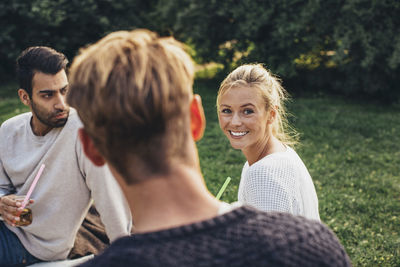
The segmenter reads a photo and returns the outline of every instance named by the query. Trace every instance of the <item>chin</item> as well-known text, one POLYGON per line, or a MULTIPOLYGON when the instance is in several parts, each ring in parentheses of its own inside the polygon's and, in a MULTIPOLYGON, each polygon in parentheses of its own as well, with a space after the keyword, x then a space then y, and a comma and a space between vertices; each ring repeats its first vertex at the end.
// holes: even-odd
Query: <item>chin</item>
POLYGON ((239 150, 240 150, 244 147, 242 145, 235 143, 231 141, 230 143, 232 148, 239 150))
POLYGON ((56 125, 53 127, 57 128, 64 127, 67 122, 68 118, 67 116, 67 118, 58 120, 54 125, 56 125))

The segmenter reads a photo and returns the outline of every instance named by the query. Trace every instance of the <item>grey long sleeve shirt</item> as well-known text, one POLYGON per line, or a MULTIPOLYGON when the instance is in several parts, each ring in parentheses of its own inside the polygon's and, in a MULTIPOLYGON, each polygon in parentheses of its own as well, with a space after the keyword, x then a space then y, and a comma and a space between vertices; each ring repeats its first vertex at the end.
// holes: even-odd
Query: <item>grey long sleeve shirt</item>
POLYGON ((37 258, 44 260, 58 260, 66 258, 74 243, 75 236, 88 210, 93 199, 98 210, 110 241, 129 234, 132 226, 131 214, 127 203, 117 183, 111 174, 107 166, 101 167, 94 166, 84 154, 78 135, 78 130, 82 125, 75 110, 71 108, 69 119, 64 127, 53 129, 44 136, 37 136, 33 134, 30 124, 32 114, 28 112, 12 118, 3 123, 0 128, 0 197, 11 192, 9 178, 16 189, 16 195, 26 194, 43 162, 46 166, 31 196, 36 201, 30 205, 33 216, 33 221, 31 225, 23 227, 6 226, 16 234, 26 249, 37 258))

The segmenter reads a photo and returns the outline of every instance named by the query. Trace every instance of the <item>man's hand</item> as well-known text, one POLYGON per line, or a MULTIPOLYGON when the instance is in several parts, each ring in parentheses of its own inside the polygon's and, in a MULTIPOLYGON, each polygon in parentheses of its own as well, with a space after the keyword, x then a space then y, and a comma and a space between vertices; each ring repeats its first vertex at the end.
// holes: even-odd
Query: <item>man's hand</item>
MULTIPOLYGON (((15 223, 19 221, 20 221, 20 219, 19 215, 23 209, 22 208, 22 204, 23 200, 19 199, 17 200, 15 199, 16 195, 7 195, 0 198, 0 213, 2 217, 6 223, 12 226, 16 226, 15 223)), ((33 202, 33 200, 29 200, 28 204, 34 203, 33 202)))

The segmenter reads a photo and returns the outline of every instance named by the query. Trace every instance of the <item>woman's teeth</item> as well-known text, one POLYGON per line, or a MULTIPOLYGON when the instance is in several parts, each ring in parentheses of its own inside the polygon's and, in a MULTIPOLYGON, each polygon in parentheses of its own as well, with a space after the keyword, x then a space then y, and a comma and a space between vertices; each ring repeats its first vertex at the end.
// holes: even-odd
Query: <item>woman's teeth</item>
POLYGON ((246 131, 240 132, 236 132, 230 131, 230 133, 234 136, 243 136, 249 132, 246 131))

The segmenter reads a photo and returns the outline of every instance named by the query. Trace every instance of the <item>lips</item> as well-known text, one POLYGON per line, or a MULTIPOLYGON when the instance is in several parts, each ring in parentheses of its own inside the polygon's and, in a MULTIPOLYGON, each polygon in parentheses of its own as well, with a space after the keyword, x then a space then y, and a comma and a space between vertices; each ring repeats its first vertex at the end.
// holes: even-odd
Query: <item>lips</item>
POLYGON ((57 119, 63 119, 67 117, 69 115, 66 113, 61 113, 57 115, 54 117, 57 119))

